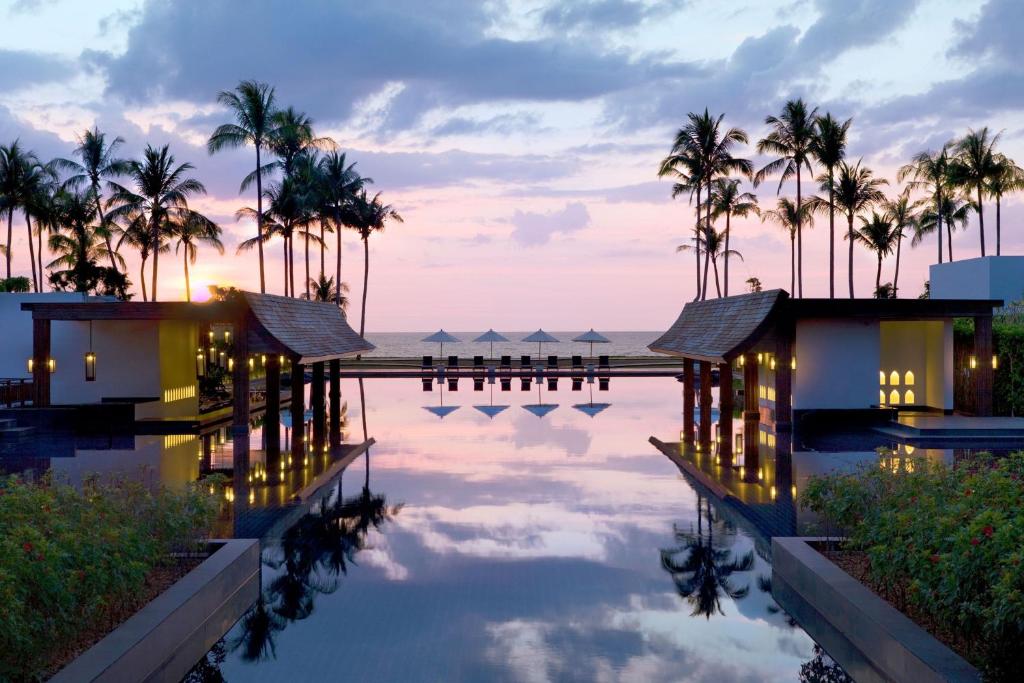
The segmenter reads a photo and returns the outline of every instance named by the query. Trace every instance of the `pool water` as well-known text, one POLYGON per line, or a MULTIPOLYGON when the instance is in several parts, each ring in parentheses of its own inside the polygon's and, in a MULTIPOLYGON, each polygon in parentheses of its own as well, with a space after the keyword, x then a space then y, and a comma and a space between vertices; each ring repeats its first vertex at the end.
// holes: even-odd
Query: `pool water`
POLYGON ((263 541, 263 592, 257 608, 235 626, 192 674, 193 680, 213 680, 217 671, 229 681, 349 680, 362 681, 793 681, 805 670, 830 666, 829 658, 770 598, 769 536, 705 494, 648 440, 678 441, 682 420, 681 385, 672 378, 615 378, 605 389, 587 382, 575 392, 567 379, 556 388, 486 385, 479 392, 464 378, 456 391, 410 379, 343 379, 350 441, 362 441, 363 430, 377 442, 333 483, 328 496, 290 529, 263 541))

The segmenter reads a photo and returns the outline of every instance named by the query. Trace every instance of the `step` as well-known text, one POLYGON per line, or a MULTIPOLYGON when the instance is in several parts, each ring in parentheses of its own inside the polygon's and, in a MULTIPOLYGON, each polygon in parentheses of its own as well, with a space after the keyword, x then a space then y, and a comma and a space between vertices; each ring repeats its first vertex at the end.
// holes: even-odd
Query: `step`
POLYGON ((16 420, 9 418, 0 419, 0 429, 12 428, 17 426, 16 420))
POLYGON ((24 438, 34 432, 34 427, 28 426, 26 427, 0 427, 0 440, 12 440, 24 438))

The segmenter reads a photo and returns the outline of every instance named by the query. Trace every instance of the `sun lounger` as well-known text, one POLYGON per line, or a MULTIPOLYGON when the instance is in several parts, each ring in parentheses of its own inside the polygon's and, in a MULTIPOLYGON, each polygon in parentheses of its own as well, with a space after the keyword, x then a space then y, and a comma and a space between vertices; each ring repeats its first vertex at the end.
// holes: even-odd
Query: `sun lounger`
POLYGON ((524 376, 526 377, 521 377, 521 391, 530 391, 532 382, 531 378, 528 376, 524 376))
POLYGON ((610 370, 609 356, 605 355, 599 356, 598 365, 599 370, 610 370))
POLYGON ((473 367, 474 371, 483 371, 485 368, 484 362, 484 358, 481 354, 473 357, 473 367))
POLYGON ((599 391, 609 391, 610 377, 599 377, 598 379, 599 387, 599 391))
POLYGON ((428 377, 422 379, 422 388, 424 392, 432 392, 433 379, 428 377))
POLYGON ((555 355, 549 355, 547 361, 547 368, 550 370, 557 370, 559 365, 558 361, 558 357, 555 355))
POLYGON ((456 377, 451 377, 447 379, 448 383, 448 390, 452 392, 458 391, 458 385, 459 379, 456 377))
POLYGON ((532 363, 530 355, 522 355, 521 358, 521 370, 528 371, 532 369, 532 363))
POLYGON ((581 391, 582 387, 583 379, 582 377, 573 377, 571 380, 572 383, 571 388, 572 391, 581 391))
POLYGON ((511 378, 506 378, 504 377, 500 379, 500 391, 506 392, 511 390, 511 378))
POLYGON ((499 368, 500 370, 510 372, 511 370, 511 357, 512 356, 508 355, 501 356, 499 368))
POLYGON ((582 370, 583 366, 582 355, 573 355, 571 358, 571 363, 572 369, 577 370, 582 370))
POLYGON ((473 380, 473 385, 474 391, 483 391, 484 385, 484 377, 475 377, 473 380))
POLYGON ((558 377, 547 377, 547 389, 550 391, 557 391, 558 377))
POLYGON ((457 372, 459 368, 459 357, 453 355, 448 357, 448 368, 450 371, 457 372))
POLYGON ((422 358, 422 370, 427 371, 433 370, 433 357, 429 355, 424 355, 422 358))

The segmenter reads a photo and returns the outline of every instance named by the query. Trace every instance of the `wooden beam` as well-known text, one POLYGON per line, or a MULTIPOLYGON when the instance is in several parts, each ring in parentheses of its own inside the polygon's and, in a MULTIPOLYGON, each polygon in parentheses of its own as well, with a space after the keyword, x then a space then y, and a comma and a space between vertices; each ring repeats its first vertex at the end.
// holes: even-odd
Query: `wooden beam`
POLYGON ((33 380, 33 403, 35 407, 49 407, 51 398, 50 389, 51 373, 49 367, 49 361, 51 357, 51 324, 49 320, 33 319, 33 368, 32 372, 33 380))
POLYGON ((267 454, 280 454, 280 413, 281 399, 280 390, 281 368, 280 356, 276 354, 267 355, 266 367, 266 403, 264 424, 263 428, 266 445, 267 454))
POLYGON ((719 403, 720 409, 719 432, 719 454, 725 459, 731 460, 733 453, 733 411, 734 407, 733 386, 733 370, 731 362, 719 365, 720 381, 719 403))
POLYGON ((233 347, 231 352, 234 362, 232 377, 233 389, 233 413, 232 426, 234 478, 238 481, 243 481, 248 472, 250 425, 250 376, 248 359, 247 328, 247 318, 243 316, 235 321, 233 333, 234 338, 233 347))
POLYGON ((979 416, 991 416, 993 412, 993 377, 992 358, 993 354, 992 339, 992 315, 974 316, 974 353, 976 360, 976 367, 973 371, 974 375, 976 400, 975 413, 979 416))
POLYGON ((325 392, 325 366, 323 362, 313 363, 312 370, 311 398, 313 413, 313 441, 317 454, 321 452, 324 444, 326 427, 325 392))
POLYGON ((792 431, 792 369, 793 347, 795 339, 795 326, 792 320, 785 320, 778 325, 776 338, 775 369, 775 433, 792 431))
POLYGON ((291 428, 291 445, 292 457, 300 462, 303 455, 304 443, 304 415, 305 411, 304 400, 305 379, 304 374, 304 367, 293 358, 291 369, 291 402, 290 406, 292 427, 291 428))
POLYGON ((710 444, 711 438, 712 388, 711 363, 704 361, 699 361, 700 380, 699 395, 699 442, 705 451, 710 444))
POLYGON ((332 359, 329 363, 329 387, 330 419, 329 441, 330 447, 336 447, 340 445, 341 441, 341 402, 340 379, 340 359, 332 359))
POLYGON ((694 441, 694 413, 695 405, 694 384, 695 382, 693 361, 688 358, 684 358, 683 387, 683 411, 684 435, 683 442, 692 445, 694 441))

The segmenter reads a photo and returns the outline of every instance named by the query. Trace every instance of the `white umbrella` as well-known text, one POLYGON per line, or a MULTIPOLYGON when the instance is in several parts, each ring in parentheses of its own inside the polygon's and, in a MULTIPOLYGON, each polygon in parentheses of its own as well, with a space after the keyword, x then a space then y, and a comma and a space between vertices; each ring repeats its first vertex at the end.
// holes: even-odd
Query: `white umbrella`
POLYGON ((541 343, 559 343, 559 340, 541 329, 538 329, 537 331, 522 339, 523 342, 534 342, 538 343, 538 356, 541 356, 541 343))
POLYGON ((590 343, 590 356, 593 357, 593 344, 598 343, 610 343, 610 340, 597 332, 596 333, 592 327, 589 331, 572 339, 575 342, 590 343))
POLYGON ((493 342, 508 342, 508 339, 499 333, 495 332, 493 328, 473 340, 475 342, 485 342, 490 344, 490 356, 493 360, 493 342))
POLYGON ((442 329, 437 332, 421 340, 422 342, 436 343, 440 343, 440 350, 439 357, 443 359, 443 343, 457 343, 462 341, 442 329))

